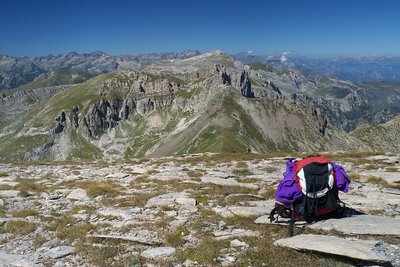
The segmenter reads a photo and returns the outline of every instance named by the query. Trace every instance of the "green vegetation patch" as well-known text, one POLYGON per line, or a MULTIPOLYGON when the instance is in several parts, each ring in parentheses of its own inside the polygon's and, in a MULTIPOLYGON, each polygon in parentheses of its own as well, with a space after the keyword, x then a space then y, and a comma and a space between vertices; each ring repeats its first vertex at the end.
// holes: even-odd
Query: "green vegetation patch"
POLYGON ((74 159, 80 159, 99 158, 103 155, 100 149, 88 141, 81 135, 75 130, 71 130, 71 144, 72 142, 70 153, 68 157, 67 157, 69 160, 74 159))
POLYGON ((37 227, 36 224, 25 221, 19 220, 11 220, 5 225, 4 232, 6 233, 10 233, 16 236, 21 236, 26 235, 36 230, 37 227))

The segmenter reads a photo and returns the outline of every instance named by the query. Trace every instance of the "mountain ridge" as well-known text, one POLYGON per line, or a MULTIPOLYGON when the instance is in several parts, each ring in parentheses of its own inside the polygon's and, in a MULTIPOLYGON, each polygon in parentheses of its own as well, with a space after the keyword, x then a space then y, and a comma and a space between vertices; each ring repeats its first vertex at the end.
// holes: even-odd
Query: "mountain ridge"
POLYGON ((1 98, 0 117, 0 161, 59 160, 83 158, 127 158, 148 156, 155 157, 204 152, 242 152, 249 151, 262 153, 274 151, 287 151, 298 152, 379 149, 379 145, 372 147, 355 134, 344 132, 342 122, 357 126, 376 117, 378 123, 385 122, 396 115, 399 99, 398 89, 386 84, 376 83, 377 89, 369 89, 353 83, 332 78, 312 79, 295 70, 274 70, 265 65, 246 65, 219 50, 185 59, 161 60, 136 70, 117 71, 96 76, 80 84, 70 86, 20 90, 1 98), (380 114, 380 107, 390 103, 393 107, 384 114, 380 114), (364 112, 365 118, 358 118, 359 111, 371 106, 369 113, 364 112), (369 90, 376 90, 377 94, 369 96, 369 90), (6 112, 14 114, 11 118, 6 112))

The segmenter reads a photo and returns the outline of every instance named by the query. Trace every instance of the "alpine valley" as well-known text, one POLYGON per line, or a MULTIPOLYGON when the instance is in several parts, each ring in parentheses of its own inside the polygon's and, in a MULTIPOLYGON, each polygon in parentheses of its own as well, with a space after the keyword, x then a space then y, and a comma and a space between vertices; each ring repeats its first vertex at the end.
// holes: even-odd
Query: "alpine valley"
POLYGON ((86 54, 71 53, 66 55, 50 56, 37 58, 0 56, 0 161, 62 160, 88 158, 116 158, 155 157, 205 152, 266 152, 277 151, 290 152, 375 150, 400 151, 400 85, 393 81, 351 82, 332 77, 312 75, 297 66, 286 67, 266 61, 246 60, 217 51, 201 54, 194 49, 182 52, 133 56, 110 56, 101 52, 86 54))

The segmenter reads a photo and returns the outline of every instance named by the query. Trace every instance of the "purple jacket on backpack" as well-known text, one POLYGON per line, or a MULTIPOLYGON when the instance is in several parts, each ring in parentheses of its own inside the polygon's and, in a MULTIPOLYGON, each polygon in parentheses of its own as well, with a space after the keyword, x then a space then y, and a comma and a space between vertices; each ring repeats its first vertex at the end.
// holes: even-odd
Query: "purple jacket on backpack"
MULTIPOLYGON (((277 191, 275 195, 275 200, 287 206, 289 206, 296 200, 302 197, 302 193, 300 189, 296 183, 294 171, 294 167, 296 162, 291 160, 287 160, 286 165, 286 169, 283 180, 280 183, 277 188, 277 191)), ((335 188, 339 190, 344 192, 348 192, 348 187, 350 183, 350 179, 344 169, 340 166, 332 162, 333 169, 336 174, 335 184, 335 188)))

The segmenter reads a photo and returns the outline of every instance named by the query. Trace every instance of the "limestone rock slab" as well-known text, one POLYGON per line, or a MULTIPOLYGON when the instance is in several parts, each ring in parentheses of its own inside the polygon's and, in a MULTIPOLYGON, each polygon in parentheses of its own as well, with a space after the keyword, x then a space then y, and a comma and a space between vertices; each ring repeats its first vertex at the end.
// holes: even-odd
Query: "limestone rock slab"
POLYGON ((174 252, 175 254, 176 249, 172 247, 159 247, 155 248, 151 248, 146 250, 141 253, 141 257, 142 256, 146 258, 150 258, 165 257, 172 255, 174 252))
POLYGON ((59 246, 61 247, 57 247, 49 249, 44 255, 53 259, 56 259, 61 258, 67 256, 75 252, 75 248, 70 246, 59 246))
POLYGON ((30 254, 20 255, 12 254, 0 251, 0 266, 6 266, 25 267, 40 266, 40 264, 35 262, 35 256, 30 254))
POLYGON ((235 215, 246 217, 259 216, 264 215, 268 213, 269 214, 270 209, 269 209, 265 207, 257 207, 250 206, 252 207, 240 206, 231 206, 227 208, 235 215))
POLYGON ((324 221, 316 222, 308 227, 315 229, 329 230, 335 230, 341 232, 345 234, 354 235, 360 234, 379 235, 387 235, 400 236, 400 219, 388 217, 368 215, 353 215, 355 216, 336 219, 329 219, 324 221))
POLYGON ((218 240, 222 240, 224 239, 240 237, 247 236, 259 236, 260 234, 259 232, 250 230, 242 229, 228 229, 224 230, 218 230, 213 232, 214 237, 218 240))
POLYGON ((243 183, 239 182, 232 178, 222 179, 224 178, 210 177, 201 177, 201 181, 204 183, 210 183, 218 185, 227 186, 238 186, 246 188, 258 190, 260 188, 259 185, 248 183, 243 183))
POLYGON ((392 263, 397 262, 395 249, 379 241, 373 240, 343 239, 335 236, 331 236, 307 234, 308 235, 300 235, 289 238, 281 239, 274 242, 274 245, 282 247, 287 247, 299 250, 306 250, 348 257, 365 261, 381 263, 392 263))
POLYGON ((20 192, 19 190, 0 190, 0 197, 5 198, 13 198, 18 196, 20 192))

